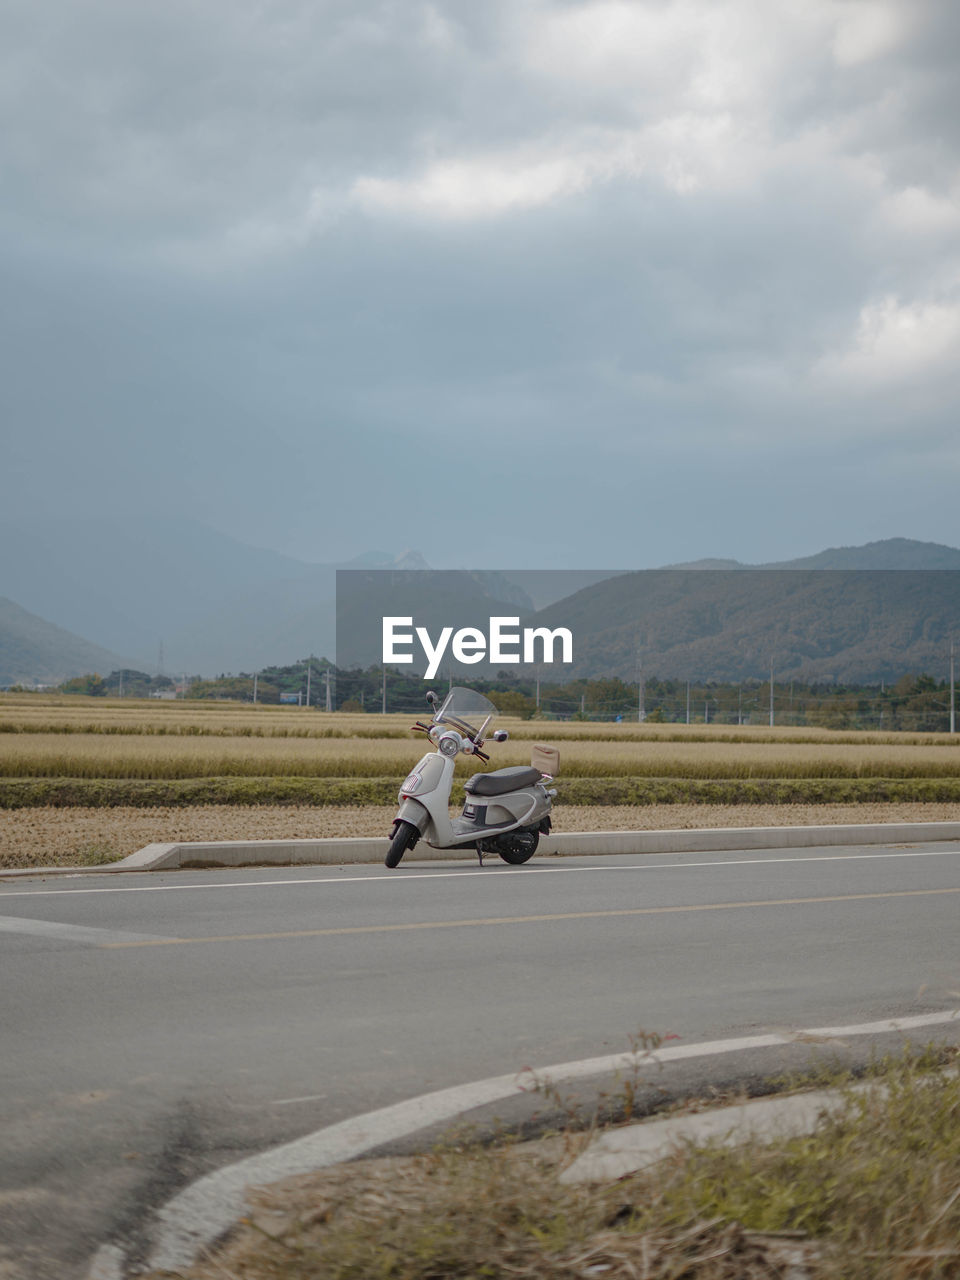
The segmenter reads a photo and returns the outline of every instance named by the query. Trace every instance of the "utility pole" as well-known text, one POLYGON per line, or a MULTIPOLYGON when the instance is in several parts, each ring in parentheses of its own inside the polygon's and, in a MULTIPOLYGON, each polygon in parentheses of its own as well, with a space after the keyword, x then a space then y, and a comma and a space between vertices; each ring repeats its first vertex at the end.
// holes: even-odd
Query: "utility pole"
POLYGON ((954 734, 956 730, 955 701, 955 642, 951 637, 950 664, 950 733, 954 734))
POLYGON ((256 704, 258 695, 258 673, 255 671, 253 679, 253 703, 256 704))
POLYGON ((688 726, 691 722, 691 687, 689 679, 686 683, 686 723, 688 726))
POLYGON ((121 668, 119 678, 119 688, 118 697, 122 699, 123 695, 123 671, 121 668))
POLYGON ((540 692, 541 670, 538 666, 536 677, 536 709, 538 713, 540 709, 540 692))
POLYGON ((769 715, 769 723, 770 727, 774 727, 775 720, 774 713, 774 662, 771 656, 770 675, 769 715))
POLYGON ((638 693, 638 722, 643 723, 645 720, 645 681, 643 669, 642 649, 638 643, 637 654, 637 671, 638 693))
POLYGON ((332 711, 330 680, 330 672, 328 667, 324 672, 324 678, 326 687, 325 708, 328 713, 332 711))
POLYGON ((386 672, 386 668, 385 665, 382 669, 382 705, 381 712, 385 715, 387 711, 387 695, 386 672))
POLYGON ((309 709, 310 704, 311 690, 312 660, 312 654, 307 663, 307 680, 306 701, 306 705, 309 709))

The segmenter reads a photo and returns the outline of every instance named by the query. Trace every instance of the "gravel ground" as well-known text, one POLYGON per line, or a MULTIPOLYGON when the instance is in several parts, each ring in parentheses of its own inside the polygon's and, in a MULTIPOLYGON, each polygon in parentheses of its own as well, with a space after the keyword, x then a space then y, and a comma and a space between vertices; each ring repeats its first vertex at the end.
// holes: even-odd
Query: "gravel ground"
MULTIPOLYGON (((161 809, 113 808, 43 808, 0 811, 0 867, 88 865, 115 860, 154 842, 206 840, 283 839, 340 836, 381 836, 387 838, 395 812, 394 806, 336 807, 282 806, 199 806, 161 809)), ((774 826, 923 821, 960 821, 960 804, 915 803, 882 805, 842 805, 714 806, 702 805, 559 807, 554 817, 557 831, 583 831, 774 826)))

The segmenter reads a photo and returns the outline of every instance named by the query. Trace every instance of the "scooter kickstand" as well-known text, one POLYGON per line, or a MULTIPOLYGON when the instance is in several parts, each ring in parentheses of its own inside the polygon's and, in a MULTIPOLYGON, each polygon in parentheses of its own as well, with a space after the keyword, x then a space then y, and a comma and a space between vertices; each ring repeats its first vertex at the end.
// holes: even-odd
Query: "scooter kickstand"
POLYGON ((476 847, 476 851, 478 856, 479 864, 482 869, 483 865, 483 852, 478 843, 476 847))

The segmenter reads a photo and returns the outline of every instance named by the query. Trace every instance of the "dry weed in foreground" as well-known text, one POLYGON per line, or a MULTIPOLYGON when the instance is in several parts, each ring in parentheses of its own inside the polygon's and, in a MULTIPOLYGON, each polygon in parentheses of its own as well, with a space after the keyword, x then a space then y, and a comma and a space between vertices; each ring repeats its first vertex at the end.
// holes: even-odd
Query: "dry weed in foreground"
POLYGON ((186 1280, 477 1280, 482 1277, 522 1280, 765 1280, 955 1280, 960 1273, 960 1077, 954 1072, 929 1072, 931 1054, 874 1063, 875 1090, 848 1093, 845 1105, 810 1135, 763 1145, 683 1147, 655 1169, 608 1184, 566 1187, 556 1177, 582 1146, 583 1135, 566 1134, 536 1142, 488 1147, 450 1145, 422 1157, 359 1161, 250 1192, 251 1213, 220 1249, 201 1263, 176 1274, 186 1280))
MULTIPOLYGON (((230 1243, 207 1262, 176 1274, 184 1280, 440 1280, 507 1280, 622 1280, 678 1280, 682 1275, 704 1280, 771 1280, 782 1275, 782 1242, 748 1234, 736 1224, 702 1220, 676 1232, 649 1231, 637 1236, 616 1228, 630 1212, 621 1185, 584 1190, 563 1188, 555 1179, 569 1145, 552 1142, 487 1150, 447 1151, 416 1158, 363 1161, 251 1193, 252 1212, 230 1243)), ((172 1273, 158 1273, 143 1280, 158 1280, 172 1273)))
MULTIPOLYGON (((395 812, 395 806, 242 806, 225 805, 172 808, 34 808, 0 811, 0 868, 93 865, 117 860, 151 843, 367 836, 387 838, 395 812)), ((554 814, 556 831, 643 830, 942 821, 960 821, 960 805, 942 804, 721 806, 717 805, 607 806, 564 807, 561 802, 554 814)))

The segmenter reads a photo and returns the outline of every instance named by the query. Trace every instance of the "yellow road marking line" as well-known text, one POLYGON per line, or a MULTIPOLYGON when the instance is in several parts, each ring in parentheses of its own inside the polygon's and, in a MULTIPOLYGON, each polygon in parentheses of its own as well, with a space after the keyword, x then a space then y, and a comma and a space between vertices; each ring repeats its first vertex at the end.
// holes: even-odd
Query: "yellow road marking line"
POLYGON ((896 891, 723 903, 647 907, 438 921, 409 922, 264 933, 103 943, 103 947, 111 949, 187 945, 198 943, 273 940, 470 927, 539 923, 615 917, 622 917, 782 906, 888 899, 960 893, 960 886, 935 889, 896 891))

